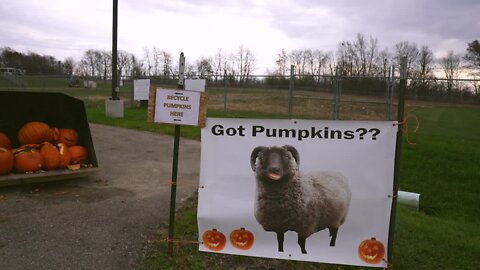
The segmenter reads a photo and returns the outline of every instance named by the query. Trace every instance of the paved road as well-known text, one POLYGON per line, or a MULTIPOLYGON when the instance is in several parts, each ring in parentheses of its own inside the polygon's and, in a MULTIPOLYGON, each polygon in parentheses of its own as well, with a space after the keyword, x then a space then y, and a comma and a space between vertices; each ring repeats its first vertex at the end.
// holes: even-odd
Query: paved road
MULTIPOLYGON (((168 220, 173 140, 170 136, 93 124, 91 130, 100 170, 97 174, 84 178, 53 183, 0 188, 0 269, 134 269, 139 267, 146 236, 155 231, 160 224, 168 220)), ((200 143, 196 141, 181 139, 180 150, 180 164, 178 180, 187 184, 177 187, 177 201, 181 202, 193 193, 198 182, 200 161, 200 143)))

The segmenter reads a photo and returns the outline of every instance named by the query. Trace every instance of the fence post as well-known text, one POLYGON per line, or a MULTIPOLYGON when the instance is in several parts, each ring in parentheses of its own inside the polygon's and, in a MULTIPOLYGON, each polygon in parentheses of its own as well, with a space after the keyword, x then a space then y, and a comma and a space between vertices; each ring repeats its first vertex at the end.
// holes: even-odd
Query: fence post
POLYGON ((291 65, 290 74, 289 88, 288 99, 288 118, 291 119, 292 119, 293 109, 293 98, 294 84, 294 80, 295 66, 293 65, 291 65))
POLYGON ((389 102, 390 106, 389 113, 389 119, 387 120, 391 120, 393 119, 392 114, 392 109, 394 96, 395 82, 395 67, 393 64, 391 67, 390 88, 389 91, 389 102))
POLYGON ((403 137, 403 130, 405 127, 404 120, 404 115, 405 97, 407 85, 407 73, 406 75, 407 60, 406 56, 402 56, 401 60, 400 75, 399 93, 398 104, 398 111, 397 115, 398 127, 396 141, 395 157, 394 168, 394 180, 393 184, 392 205, 391 211, 390 222, 388 248, 387 260, 390 265, 392 263, 393 253, 393 244, 395 227, 396 213, 397 200, 399 185, 400 167, 401 149, 403 137))
POLYGON ((384 80, 386 84, 386 91, 385 96, 386 100, 386 105, 385 109, 386 109, 385 113, 385 118, 387 121, 390 120, 390 104, 389 100, 390 94, 390 75, 391 77, 390 68, 389 68, 388 72, 386 69, 386 63, 384 60, 384 80))
MULTIPOLYGON (((131 86, 130 105, 131 108, 134 108, 134 80, 135 80, 133 71, 132 70, 131 79, 131 86)), ((148 105, 148 100, 147 103, 148 105)))
POLYGON ((223 78, 224 82, 224 113, 226 113, 227 109, 227 85, 228 87, 227 82, 227 72, 228 71, 224 70, 224 74, 223 78))
POLYGON ((340 105, 341 99, 340 94, 341 96, 342 80, 342 76, 339 71, 338 66, 335 71, 335 76, 334 95, 333 114, 333 120, 338 120, 339 118, 340 105))

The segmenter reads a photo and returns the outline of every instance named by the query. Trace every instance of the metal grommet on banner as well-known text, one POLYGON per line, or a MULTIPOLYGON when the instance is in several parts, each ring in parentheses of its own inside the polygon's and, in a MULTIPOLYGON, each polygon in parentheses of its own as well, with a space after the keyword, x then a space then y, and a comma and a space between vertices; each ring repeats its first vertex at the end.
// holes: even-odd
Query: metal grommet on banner
POLYGON ((398 197, 398 195, 394 195, 390 194, 389 193, 388 198, 394 198, 398 197))
POLYGON ((387 265, 387 267, 383 269, 389 269, 393 268, 393 264, 392 264, 387 261, 388 260, 382 259, 387 265))

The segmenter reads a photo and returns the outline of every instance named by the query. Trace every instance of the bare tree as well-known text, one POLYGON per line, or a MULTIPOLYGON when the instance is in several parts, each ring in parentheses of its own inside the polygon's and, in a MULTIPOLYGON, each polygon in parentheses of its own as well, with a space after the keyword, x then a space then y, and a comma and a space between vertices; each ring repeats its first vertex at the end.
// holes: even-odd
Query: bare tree
POLYGON ((163 51, 162 51, 163 69, 163 76, 168 79, 172 70, 172 65, 173 59, 172 61, 172 56, 169 52, 163 51))
POLYGON ((355 58, 357 62, 356 61, 357 72, 358 73, 354 75, 360 75, 365 77, 367 72, 367 43, 363 34, 359 33, 358 32, 356 41, 353 44, 353 48, 354 48, 351 53, 355 58))
POLYGON ((152 61, 153 67, 152 65, 153 71, 153 75, 155 76, 159 76, 161 73, 160 68, 161 68, 163 63, 162 58, 162 51, 158 48, 155 46, 153 46, 152 51, 152 61))
POLYGON ((307 66, 306 71, 307 74, 311 75, 315 75, 315 70, 317 66, 315 60, 316 60, 315 56, 315 52, 310 49, 306 49, 303 54, 303 56, 305 60, 305 65, 307 66))
MULTIPOLYGON (((379 53, 378 43, 378 39, 373 37, 374 36, 370 36, 368 46, 367 44, 366 61, 366 75, 368 76, 372 76, 376 74, 374 74, 375 66, 375 60, 378 59, 379 53)), ((382 62, 380 66, 384 66, 382 62)))
POLYGON ((89 76, 94 77, 95 77, 97 69, 97 64, 96 59, 97 61, 96 54, 96 50, 90 49, 89 48, 84 54, 81 60, 81 65, 87 70, 85 70, 89 76))
POLYGON ((143 63, 142 65, 144 69, 146 74, 144 74, 148 76, 152 75, 152 68, 153 66, 152 61, 151 57, 152 58, 150 51, 147 47, 144 47, 143 50, 143 63))
POLYGON ((310 73, 308 69, 310 60, 312 59, 312 53, 310 49, 305 49, 301 51, 301 66, 300 68, 302 72, 302 75, 309 75, 310 73))
POLYGON ((75 64, 75 60, 71 57, 69 57, 65 59, 63 63, 63 73, 69 75, 73 75, 75 64))
POLYGON ((289 67, 289 58, 287 52, 282 48, 280 53, 277 54, 278 59, 277 57, 276 64, 277 68, 275 73, 279 75, 284 76, 286 75, 289 67))
POLYGON ((326 56, 326 61, 328 64, 328 68, 330 72, 330 76, 332 77, 335 76, 337 68, 338 67, 337 64, 338 63, 336 59, 335 60, 335 55, 333 52, 329 52, 326 56))
POLYGON ((187 59, 185 63, 185 68, 184 73, 186 77, 194 77, 196 76, 195 67, 193 64, 191 64, 187 59))
POLYGON ((376 73, 386 78, 389 67, 392 63, 388 60, 391 59, 391 56, 387 49, 384 49, 379 52, 375 59, 375 65, 376 71, 373 73, 376 73))
POLYGON ((303 51, 301 50, 295 50, 291 51, 289 56, 290 60, 290 63, 296 67, 296 73, 300 75, 303 75, 303 69, 302 71, 303 61, 303 51))
POLYGON ((463 58, 469 63, 470 67, 477 68, 475 69, 480 69, 480 42, 477 40, 471 41, 473 42, 468 43, 467 52, 464 56, 463 58))
POLYGON ((111 51, 102 51, 103 65, 103 76, 104 80, 107 80, 108 76, 111 75, 112 71, 111 66, 112 60, 112 55, 111 51))
POLYGON ((255 68, 254 64, 256 59, 252 51, 246 48, 244 66, 244 70, 243 72, 246 80, 248 81, 250 78, 251 74, 255 68))
POLYGON ((402 56, 408 57, 407 58, 407 76, 411 75, 414 71, 416 67, 415 66, 419 53, 419 51, 416 43, 411 43, 408 41, 404 41, 397 43, 394 48, 395 52, 394 60, 396 65, 400 67, 400 61, 402 56))
POLYGON ((225 72, 226 70, 225 66, 226 66, 227 61, 226 54, 222 52, 223 51, 219 49, 213 57, 212 60, 212 67, 214 75, 215 81, 216 83, 217 81, 219 76, 225 72))
POLYGON ((134 54, 131 54, 131 58, 132 68, 131 75, 135 77, 141 76, 142 74, 142 66, 140 62, 134 54))
POLYGON ((425 83, 425 80, 430 78, 432 77, 433 65, 434 60, 432 51, 427 47, 429 46, 422 46, 419 53, 418 62, 418 66, 419 68, 417 74, 419 75, 415 77, 420 78, 422 83, 425 83))
POLYGON ((247 79, 248 80, 251 73, 254 69, 255 56, 254 55, 247 47, 246 49, 243 45, 239 46, 239 47, 235 56, 235 62, 237 66, 237 71, 239 75, 239 77, 240 83, 244 83, 247 79))
POLYGON ((477 81, 480 77, 480 42, 477 40, 471 41, 473 42, 468 43, 467 52, 464 56, 463 59, 468 63, 466 67, 470 69, 470 74, 474 80, 472 81, 472 85, 474 88, 475 95, 478 96, 479 94, 479 81, 477 81))
POLYGON ((201 79, 202 78, 206 78, 210 77, 213 73, 213 69, 211 64, 212 60, 213 59, 209 58, 201 57, 197 62, 196 64, 198 73, 201 79))
POLYGON ((362 33, 358 33, 355 40, 351 41, 344 41, 339 44, 337 51, 337 55, 339 60, 338 65, 341 69, 340 71, 343 75, 360 76, 370 76, 375 75, 375 71, 379 69, 377 65, 379 53, 378 44, 378 40, 371 35, 368 39, 368 41, 362 33))
POLYGON ((315 66, 312 69, 312 73, 319 76, 321 75, 328 61, 328 53, 325 53, 321 50, 317 50, 313 51, 313 57, 315 66))
POLYGON ((441 59, 440 63, 444 71, 447 81, 447 95, 450 96, 453 88, 454 83, 454 79, 458 78, 458 73, 461 59, 459 54, 455 54, 452 50, 447 53, 447 56, 441 59))

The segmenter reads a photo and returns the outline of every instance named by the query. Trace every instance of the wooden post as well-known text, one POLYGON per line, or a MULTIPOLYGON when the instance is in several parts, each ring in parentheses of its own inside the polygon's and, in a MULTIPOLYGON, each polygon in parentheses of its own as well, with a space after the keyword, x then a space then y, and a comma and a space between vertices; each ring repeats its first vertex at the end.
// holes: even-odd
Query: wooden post
POLYGON ((392 200, 392 204, 390 220, 389 235, 388 250, 387 259, 389 264, 393 263, 392 262, 393 256, 393 244, 395 227, 397 199, 399 186, 399 177, 402 141, 403 137, 404 122, 404 114, 405 98, 407 82, 406 73, 407 59, 404 55, 401 59, 400 78, 399 94, 398 111, 398 115, 397 119, 398 123, 398 127, 396 141, 395 161, 394 166, 394 178, 392 200))

